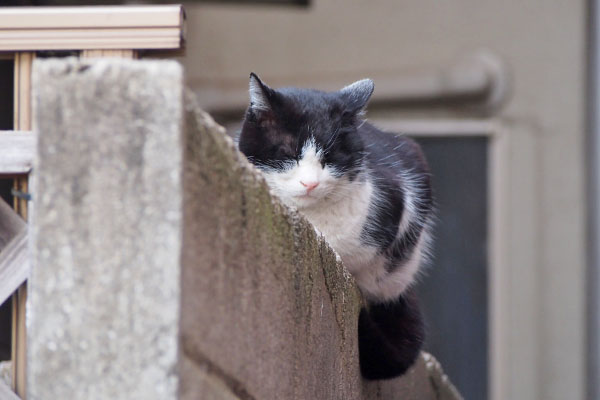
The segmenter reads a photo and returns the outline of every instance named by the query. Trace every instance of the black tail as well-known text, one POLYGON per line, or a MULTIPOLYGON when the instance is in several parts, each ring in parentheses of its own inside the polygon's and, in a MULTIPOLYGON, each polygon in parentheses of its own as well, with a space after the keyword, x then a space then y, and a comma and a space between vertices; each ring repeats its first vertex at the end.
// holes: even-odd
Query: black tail
POLYGON ((409 290, 393 303, 369 304, 368 310, 362 309, 360 313, 358 330, 360 363, 361 373, 365 379, 387 379, 396 377, 406 372, 416 360, 424 340, 424 326, 417 299, 413 292, 409 290))

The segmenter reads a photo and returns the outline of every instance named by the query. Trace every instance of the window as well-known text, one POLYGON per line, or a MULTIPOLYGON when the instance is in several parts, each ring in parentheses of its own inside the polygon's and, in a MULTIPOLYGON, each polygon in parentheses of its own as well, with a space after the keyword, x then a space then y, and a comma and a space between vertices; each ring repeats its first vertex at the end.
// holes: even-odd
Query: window
POLYGON ((436 205, 436 217, 432 264, 425 272, 425 277, 417 286, 428 330, 425 349, 436 356, 453 382, 465 398, 482 399, 487 397, 488 359, 488 256, 487 252, 488 238, 488 203, 487 199, 488 175, 488 138, 484 136, 465 137, 424 137, 418 138, 430 165, 436 205))

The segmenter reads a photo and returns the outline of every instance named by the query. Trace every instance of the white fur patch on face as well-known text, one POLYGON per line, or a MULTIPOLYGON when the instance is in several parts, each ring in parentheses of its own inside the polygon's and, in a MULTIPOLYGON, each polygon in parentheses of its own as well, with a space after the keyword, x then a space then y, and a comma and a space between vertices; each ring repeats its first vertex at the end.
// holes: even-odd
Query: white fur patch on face
POLYGON ((323 166, 321 161, 323 154, 312 138, 306 142, 301 151, 299 159, 297 163, 289 163, 287 167, 283 170, 276 170, 264 171, 265 178, 273 191, 288 205, 301 209, 313 206, 334 194, 335 190, 339 183, 340 179, 335 177, 334 172, 330 167, 323 166))

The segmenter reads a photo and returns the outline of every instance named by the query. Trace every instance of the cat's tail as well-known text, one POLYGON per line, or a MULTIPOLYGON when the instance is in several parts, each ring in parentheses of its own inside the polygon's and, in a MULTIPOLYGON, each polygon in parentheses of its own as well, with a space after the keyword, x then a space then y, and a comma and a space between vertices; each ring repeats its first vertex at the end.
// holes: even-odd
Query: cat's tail
POLYGON ((363 308, 360 313, 358 330, 360 366, 363 377, 367 379, 388 379, 402 375, 412 366, 419 354, 425 337, 423 322, 417 299, 414 293, 409 289, 399 298, 393 302, 369 304, 368 309, 363 308))

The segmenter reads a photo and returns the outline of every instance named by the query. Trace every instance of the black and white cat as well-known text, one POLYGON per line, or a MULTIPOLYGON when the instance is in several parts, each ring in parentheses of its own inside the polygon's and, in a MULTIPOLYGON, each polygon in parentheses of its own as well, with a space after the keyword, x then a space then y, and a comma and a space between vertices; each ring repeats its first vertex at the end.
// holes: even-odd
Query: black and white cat
POLYGON ((265 85, 254 73, 250 75, 250 102, 239 138, 239 148, 263 173, 270 187, 286 204, 299 210, 323 235, 340 256, 344 264, 355 278, 368 303, 368 310, 362 310, 359 319, 359 344, 361 371, 367 379, 389 378, 402 374, 412 365, 420 350, 424 336, 423 325, 417 302, 411 287, 421 266, 426 258, 429 245, 433 204, 428 167, 419 146, 409 138, 383 132, 363 120, 361 116, 374 89, 373 81, 367 79, 356 82, 336 92, 289 88, 274 90, 265 85))

